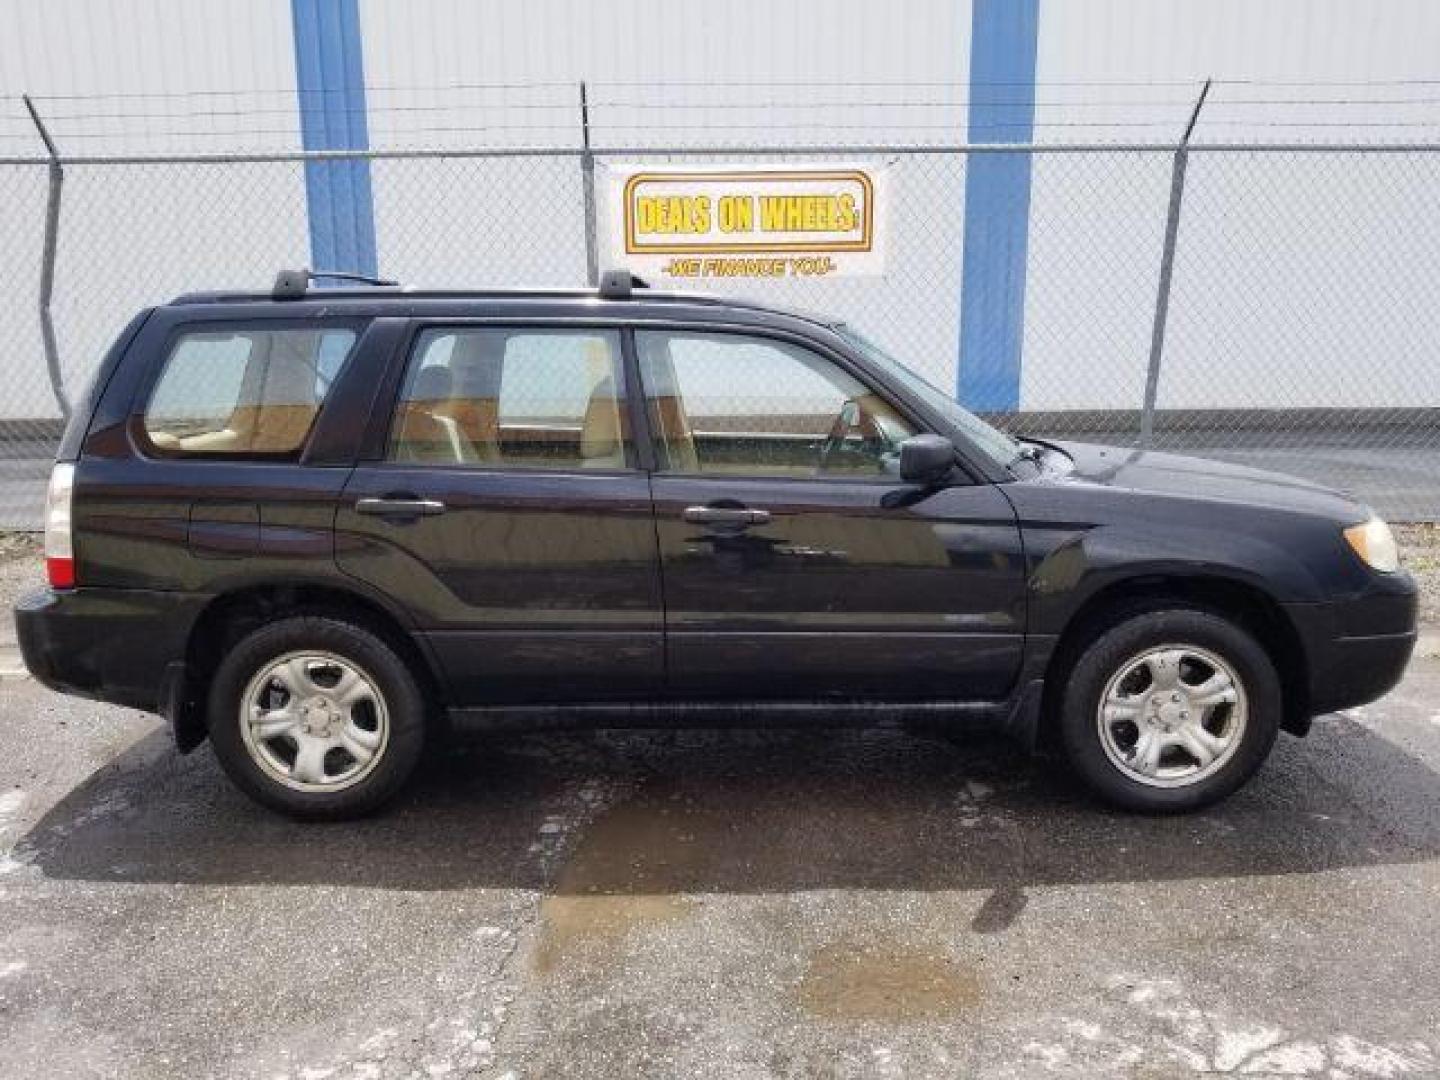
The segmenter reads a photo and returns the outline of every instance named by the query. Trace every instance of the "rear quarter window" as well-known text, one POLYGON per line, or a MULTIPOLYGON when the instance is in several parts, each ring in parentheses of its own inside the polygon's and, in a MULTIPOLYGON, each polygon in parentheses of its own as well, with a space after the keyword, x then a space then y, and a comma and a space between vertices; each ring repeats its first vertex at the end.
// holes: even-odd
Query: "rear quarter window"
POLYGON ((163 455, 253 458, 292 457, 300 451, 330 390, 351 354, 357 335, 352 328, 207 328, 183 333, 173 342, 141 416, 144 434, 152 449, 163 455))

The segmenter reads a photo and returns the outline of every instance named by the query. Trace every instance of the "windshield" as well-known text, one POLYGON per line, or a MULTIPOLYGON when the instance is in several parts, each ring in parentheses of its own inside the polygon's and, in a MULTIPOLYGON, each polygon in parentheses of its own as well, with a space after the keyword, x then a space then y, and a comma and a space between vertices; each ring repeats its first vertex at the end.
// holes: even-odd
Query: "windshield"
POLYGON ((959 430, 985 454, 1002 467, 1008 467, 1021 452, 1021 446, 1015 439, 993 427, 958 404, 951 395, 942 391, 847 325, 839 324, 832 328, 871 362, 879 366, 959 430))

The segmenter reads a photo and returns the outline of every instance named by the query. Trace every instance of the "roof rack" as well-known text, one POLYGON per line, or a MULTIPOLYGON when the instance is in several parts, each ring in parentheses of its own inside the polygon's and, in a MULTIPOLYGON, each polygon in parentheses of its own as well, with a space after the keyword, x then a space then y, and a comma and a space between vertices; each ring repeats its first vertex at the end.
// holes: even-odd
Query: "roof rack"
MULTIPOLYGON (((643 299, 634 296, 634 290, 644 289, 644 302, 688 304, 777 312, 821 325, 832 325, 836 320, 826 315, 779 307, 763 302, 722 294, 670 289, 652 289, 648 282, 626 270, 617 269, 604 272, 598 288, 578 289, 520 287, 456 289, 404 288, 399 294, 410 300, 440 300, 582 298, 593 297, 610 300, 643 299)), ((397 288, 398 282, 347 272, 300 269, 279 272, 270 292, 226 291, 204 291, 182 294, 171 300, 173 304, 244 303, 268 299, 274 301, 297 301, 313 295, 308 288, 310 281, 320 278, 333 278, 386 289, 397 288)), ((325 301, 374 299, 378 290, 374 288, 324 289, 321 295, 325 301)))
POLYGON ((397 281, 348 272, 302 269, 295 270, 281 270, 276 276, 271 293, 272 298, 278 300, 303 298, 307 293, 309 284, 317 279, 326 278, 357 282, 377 286, 398 286, 397 281))
POLYGON ((599 285, 598 292, 600 297, 606 299, 629 299, 634 288, 649 288, 648 283, 624 269, 613 269, 603 273, 599 285))

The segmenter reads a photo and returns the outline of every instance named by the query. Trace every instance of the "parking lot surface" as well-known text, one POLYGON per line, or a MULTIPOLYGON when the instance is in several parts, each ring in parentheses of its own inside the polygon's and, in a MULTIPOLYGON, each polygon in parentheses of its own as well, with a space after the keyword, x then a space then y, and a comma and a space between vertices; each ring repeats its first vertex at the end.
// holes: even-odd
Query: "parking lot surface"
MULTIPOLYGON (((179 758, 158 719, 55 695, 8 670, 0 685, 0 1076, 21 1077, 747 1077, 1272 1076, 1440 1076, 1440 661, 1424 659, 1382 703, 1320 720, 1308 740, 1285 737, 1253 784, 1218 809, 1177 820, 1135 818, 1100 808, 1060 771, 988 739, 951 742, 896 730, 560 734, 486 739, 437 752, 396 810, 357 825, 296 826, 250 805, 226 783, 207 748, 179 758)), ((5 606, 31 570, 0 572, 5 606)))

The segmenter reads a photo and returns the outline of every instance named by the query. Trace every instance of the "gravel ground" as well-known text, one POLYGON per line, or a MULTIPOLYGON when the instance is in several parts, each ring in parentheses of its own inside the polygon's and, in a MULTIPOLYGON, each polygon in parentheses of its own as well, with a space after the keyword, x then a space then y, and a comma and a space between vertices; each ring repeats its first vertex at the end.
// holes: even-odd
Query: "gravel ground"
POLYGON ((13 621, 9 616, 9 608, 19 594, 44 584, 44 573, 39 538, 31 534, 0 531, 0 680, 15 678, 24 671, 19 657, 13 621))
POLYGON ((1440 524, 1397 525, 1395 529, 1401 552, 1403 565, 1416 577, 1420 590, 1420 622, 1433 629, 1440 625, 1440 524))
MULTIPOLYGON (((962 748, 897 732, 639 733, 493 738, 435 754, 395 810, 366 823, 297 827, 253 807, 227 785, 207 747, 180 759, 156 718, 48 693, 29 679, 0 676, 0 1077, 248 1077, 301 1080, 467 1077, 1164 1077, 1219 1074, 1362 1078, 1440 1075, 1440 775, 1440 660, 1418 660, 1396 692, 1375 706, 1321 719, 1308 740, 1283 739, 1257 780, 1220 808, 1181 819, 1141 819, 1101 810, 1062 773, 985 739, 962 748)), ((0 562, 0 604, 40 575, 32 556, 0 562)))
POLYGON ((42 557, 41 539, 37 534, 0 531, 0 587, 6 598, 13 598, 18 591, 32 583, 42 583, 43 569, 39 561, 42 557))

